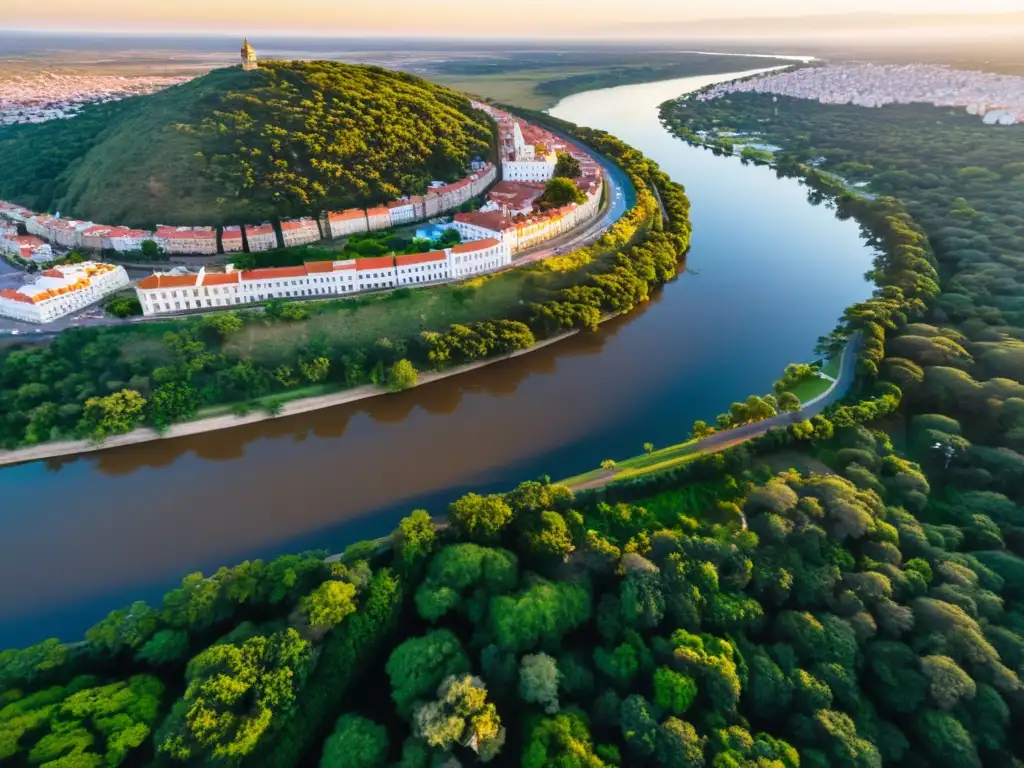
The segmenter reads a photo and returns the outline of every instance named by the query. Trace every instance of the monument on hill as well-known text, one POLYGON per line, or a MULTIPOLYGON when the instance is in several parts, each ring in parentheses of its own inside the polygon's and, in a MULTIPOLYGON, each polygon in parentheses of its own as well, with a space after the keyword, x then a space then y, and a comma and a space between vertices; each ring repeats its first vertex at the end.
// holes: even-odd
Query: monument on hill
POLYGON ((241 61, 242 69, 246 71, 252 70, 258 68, 257 56, 255 51, 246 38, 243 42, 241 50, 241 61))

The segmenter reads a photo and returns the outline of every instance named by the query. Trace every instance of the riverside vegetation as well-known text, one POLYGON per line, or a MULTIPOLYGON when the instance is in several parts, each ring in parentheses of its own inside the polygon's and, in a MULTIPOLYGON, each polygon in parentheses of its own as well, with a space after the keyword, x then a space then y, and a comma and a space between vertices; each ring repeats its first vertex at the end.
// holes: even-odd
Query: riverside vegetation
MULTIPOLYGON (((1020 766, 1024 644, 1024 457, 1017 452, 1024 391, 1015 380, 986 374, 986 354, 1005 344, 1012 311, 978 274, 985 262, 977 253, 952 260, 944 241, 925 235, 931 219, 895 198, 859 198, 808 166, 794 162, 786 172, 805 175, 817 200, 833 199, 840 215, 856 215, 879 248, 874 297, 851 308, 822 347, 836 347, 856 328, 864 337, 849 400, 814 418, 672 469, 576 494, 544 477, 497 496, 468 495, 449 506, 449 525, 437 528, 425 511, 414 511, 387 540, 353 545, 332 565, 315 552, 189 576, 156 609, 139 603, 110 615, 75 645, 51 641, 0 655, 0 754, 15 765, 194 764, 426 768, 453 765, 733 767, 1020 766)), ((1002 236, 990 252, 995 273, 1014 262, 1002 236)), ((1007 222, 976 210, 988 238, 1007 222)))
POLYGON ((263 408, 276 413, 284 400, 370 383, 399 390, 416 382, 416 369, 437 369, 530 348, 539 340, 575 329, 595 330, 603 315, 627 311, 648 298, 653 287, 674 277, 689 244, 688 201, 682 189, 642 155, 606 133, 560 124, 562 129, 619 164, 636 190, 636 204, 594 244, 553 259, 455 285, 395 291, 350 299, 307 302, 271 301, 263 311, 243 310, 128 326, 66 330, 49 345, 5 349, 0 355, 0 446, 11 448, 71 437, 99 440, 149 424, 159 430, 201 415, 263 408), (653 193, 656 187, 669 215, 663 220, 653 193))

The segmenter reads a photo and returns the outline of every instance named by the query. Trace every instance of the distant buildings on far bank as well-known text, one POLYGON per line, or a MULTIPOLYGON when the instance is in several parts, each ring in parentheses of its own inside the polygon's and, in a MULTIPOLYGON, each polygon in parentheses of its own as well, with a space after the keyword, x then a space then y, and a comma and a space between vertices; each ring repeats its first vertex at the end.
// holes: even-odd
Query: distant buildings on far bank
POLYGON ((980 116, 985 124, 996 125, 1024 124, 1024 77, 969 70, 926 64, 895 65, 889 64, 839 64, 825 67, 806 67, 784 72, 772 73, 745 80, 719 84, 697 95, 697 100, 708 100, 739 92, 763 93, 818 101, 824 104, 849 104, 865 107, 880 107, 890 104, 926 103, 939 107, 964 108, 969 114, 980 116))

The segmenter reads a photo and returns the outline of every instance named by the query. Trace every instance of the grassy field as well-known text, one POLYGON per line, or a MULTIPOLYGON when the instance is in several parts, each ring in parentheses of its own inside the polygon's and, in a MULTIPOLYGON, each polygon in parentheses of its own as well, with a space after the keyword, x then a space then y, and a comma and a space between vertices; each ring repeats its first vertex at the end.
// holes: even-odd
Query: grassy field
POLYGON ((592 69, 551 69, 500 73, 493 75, 448 75, 436 74, 427 76, 430 80, 458 91, 533 110, 544 110, 554 105, 560 99, 536 92, 536 86, 540 83, 570 75, 592 73, 592 69))
POLYGON ((842 357, 841 353, 835 356, 834 358, 827 360, 821 371, 824 374, 833 378, 838 378, 840 372, 842 357))
POLYGON ((830 380, 817 376, 817 377, 805 379, 793 387, 788 390, 799 398, 802 403, 806 403, 823 394, 827 391, 832 384, 830 380))
MULTIPOLYGON (((690 460, 702 454, 695 449, 699 441, 691 440, 689 441, 617 462, 613 471, 615 480, 622 480, 653 472, 659 472, 690 460)), ((576 486, 606 477, 611 473, 607 470, 599 468, 559 482, 563 485, 576 486)))

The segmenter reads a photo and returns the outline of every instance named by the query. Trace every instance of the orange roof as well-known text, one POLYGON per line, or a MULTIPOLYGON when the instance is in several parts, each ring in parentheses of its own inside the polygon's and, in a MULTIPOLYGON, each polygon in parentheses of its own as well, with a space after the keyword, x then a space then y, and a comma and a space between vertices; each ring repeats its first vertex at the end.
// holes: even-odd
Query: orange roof
POLYGON ((314 262, 308 262, 304 265, 307 273, 311 274, 318 273, 325 273, 332 272, 334 268, 332 261, 318 261, 314 262))
POLYGON ((289 230, 295 230, 311 228, 316 226, 314 221, 310 219, 303 220, 288 220, 280 222, 282 231, 289 230))
POLYGON ((490 238, 456 245, 451 248, 453 253, 465 253, 480 250, 484 250, 499 245, 500 241, 496 239, 490 238))
POLYGON ((374 269, 389 269, 394 267, 394 258, 390 256, 383 256, 381 257, 364 258, 356 260, 356 267, 359 271, 374 269))
POLYGON ((330 212, 328 215, 329 220, 347 220, 359 218, 365 218, 365 210, 353 208, 338 212, 330 212))
POLYGON ((240 227, 224 227, 222 234, 222 240, 240 240, 242 236, 240 227))
POLYGON ((274 231, 272 224, 264 224, 262 225, 246 225, 246 231, 249 236, 272 234, 274 231))
POLYGON ((24 294, 14 289, 5 289, 0 291, 0 298, 4 298, 15 301, 27 303, 35 303, 34 298, 31 298, 24 294))
POLYGON ((298 277, 303 277, 307 274, 305 266, 294 266, 292 267, 266 268, 247 271, 242 274, 242 279, 247 281, 251 280, 274 279, 298 277))
POLYGON ((390 215, 390 209, 386 207, 379 207, 375 208, 367 209, 367 216, 377 216, 390 215))
POLYGON ((214 285, 232 284, 239 282, 239 272, 232 272, 230 273, 208 273, 204 275, 203 282, 203 286, 214 285))
POLYGON ((417 254, 401 255, 396 257, 396 264, 399 266, 407 266, 434 262, 445 261, 447 257, 445 251, 434 251, 425 253, 417 254))
POLYGON ((211 239, 215 238, 215 232, 208 230, 195 230, 193 235, 197 238, 206 239, 211 239))
POLYGON ((197 275, 181 275, 153 274, 138 283, 137 287, 145 289, 164 288, 193 287, 196 283, 197 275))

